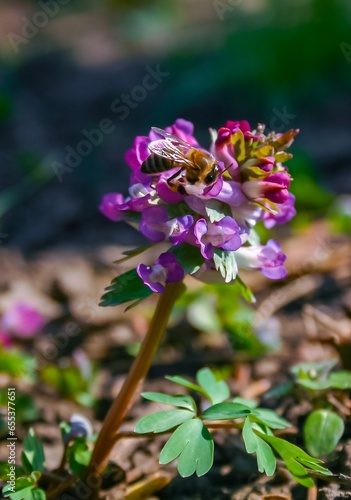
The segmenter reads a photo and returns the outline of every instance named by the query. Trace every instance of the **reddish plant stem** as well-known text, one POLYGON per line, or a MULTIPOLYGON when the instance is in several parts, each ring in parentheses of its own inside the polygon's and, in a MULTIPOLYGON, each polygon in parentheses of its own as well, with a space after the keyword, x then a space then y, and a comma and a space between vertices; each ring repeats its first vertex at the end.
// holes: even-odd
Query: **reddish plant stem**
POLYGON ((149 369, 168 322, 169 317, 175 302, 183 288, 183 282, 166 285, 165 291, 160 297, 153 317, 149 326, 148 331, 144 339, 139 352, 135 359, 120 391, 113 403, 105 419, 94 448, 90 464, 87 471, 86 477, 88 482, 98 483, 105 468, 111 451, 116 441, 118 430, 122 423, 132 403, 136 392, 139 386, 144 379, 149 369))

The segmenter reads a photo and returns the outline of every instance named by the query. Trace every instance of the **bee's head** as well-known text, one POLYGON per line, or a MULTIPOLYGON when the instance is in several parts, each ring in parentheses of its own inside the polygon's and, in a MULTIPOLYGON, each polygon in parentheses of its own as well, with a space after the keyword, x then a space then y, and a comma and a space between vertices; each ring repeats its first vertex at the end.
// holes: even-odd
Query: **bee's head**
POLYGON ((218 164, 215 164, 213 168, 209 174, 205 177, 204 182, 207 186, 212 184, 215 180, 216 181, 220 173, 220 168, 218 164))

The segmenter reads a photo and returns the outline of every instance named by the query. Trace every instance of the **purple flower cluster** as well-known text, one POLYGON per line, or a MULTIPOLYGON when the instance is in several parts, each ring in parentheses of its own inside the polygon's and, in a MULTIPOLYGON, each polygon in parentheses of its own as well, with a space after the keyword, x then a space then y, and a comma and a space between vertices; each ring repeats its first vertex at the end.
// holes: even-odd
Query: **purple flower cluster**
MULTIPOLYGON (((152 144, 160 141, 159 129, 152 129, 148 136, 136 136, 133 146, 124 157, 132 171, 128 197, 118 193, 109 193, 103 197, 100 209, 104 215, 114 221, 125 220, 138 225, 140 232, 152 242, 169 241, 172 248, 184 244, 197 247, 203 261, 202 270, 217 269, 226 281, 234 280, 240 268, 259 270, 270 279, 280 279, 286 276, 284 265, 285 257, 278 242, 271 240, 265 245, 260 245, 254 226, 261 221, 268 228, 289 221, 295 214, 293 195, 289 191, 291 177, 284 163, 293 156, 286 152, 299 130, 291 130, 285 133, 265 132, 265 127, 260 123, 254 131, 246 121, 229 121, 217 131, 211 129, 212 143, 207 151, 201 147, 193 135, 193 124, 183 119, 178 119, 172 126, 165 128, 166 132, 179 140, 181 147, 186 143, 189 147, 206 153, 218 166, 220 172, 212 184, 186 183, 186 167, 174 162, 172 168, 150 175, 141 170, 143 163, 153 152, 152 144), (171 178, 181 178, 181 189, 169 182, 171 178), (229 263, 232 271, 226 274, 229 263)), ((166 284, 182 280, 185 273, 182 265, 171 252, 166 252, 159 257, 153 266, 139 265, 137 269, 138 275, 152 291, 162 293, 166 284)))

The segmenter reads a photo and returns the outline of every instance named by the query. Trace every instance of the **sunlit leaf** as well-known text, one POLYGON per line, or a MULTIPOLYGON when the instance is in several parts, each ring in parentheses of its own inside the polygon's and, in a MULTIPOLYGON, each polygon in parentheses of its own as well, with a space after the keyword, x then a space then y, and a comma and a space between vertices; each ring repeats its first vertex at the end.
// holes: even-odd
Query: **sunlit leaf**
POLYGON ((245 416, 249 415, 251 411, 248 407, 238 403, 225 402, 221 402, 212 406, 205 410, 201 416, 201 418, 208 420, 227 420, 245 417, 245 416))
POLYGON ((103 306, 116 306, 131 301, 145 299, 153 293, 149 287, 145 285, 141 278, 137 275, 136 269, 133 269, 113 279, 110 286, 106 287, 106 292, 102 297, 100 305, 103 306))
POLYGON ((221 380, 217 381, 212 371, 208 368, 203 368, 197 372, 196 377, 197 381, 206 393, 213 404, 219 403, 229 398, 230 394, 229 388, 225 381, 221 380))
POLYGON ((176 375, 174 376, 165 376, 166 379, 172 382, 180 385, 185 387, 189 389, 200 393, 204 395, 204 396, 208 396, 205 390, 200 386, 196 384, 181 376, 176 375))
POLYGON ((195 416, 195 412, 187 410, 177 409, 175 410, 169 410, 157 412, 151 414, 144 417, 138 421, 134 429, 136 432, 141 434, 146 433, 157 433, 166 431, 175 427, 181 424, 186 421, 191 419, 195 416))
POLYGON ((253 432, 251 424, 249 418, 246 418, 242 433, 246 449, 248 453, 256 453, 258 468, 260 472, 265 472, 268 476, 272 476, 274 474, 276 467, 276 459, 274 455, 270 446, 262 439, 253 432))
POLYGON ((166 394, 154 392, 145 392, 140 395, 144 398, 151 401, 166 404, 175 406, 193 411, 196 411, 196 404, 192 397, 185 395, 180 395, 170 396, 166 394))
POLYGON ((178 464, 177 466, 179 473, 182 477, 187 477, 195 473, 199 476, 206 474, 212 466, 214 453, 214 443, 211 435, 200 419, 193 419, 184 423, 177 428, 166 443, 161 452, 159 460, 160 464, 167 464, 179 456, 178 464))
POLYGON ((43 471, 45 464, 45 458, 43 446, 40 439, 36 436, 33 429, 30 429, 27 435, 24 440, 24 453, 32 466, 33 470, 38 471, 43 471))

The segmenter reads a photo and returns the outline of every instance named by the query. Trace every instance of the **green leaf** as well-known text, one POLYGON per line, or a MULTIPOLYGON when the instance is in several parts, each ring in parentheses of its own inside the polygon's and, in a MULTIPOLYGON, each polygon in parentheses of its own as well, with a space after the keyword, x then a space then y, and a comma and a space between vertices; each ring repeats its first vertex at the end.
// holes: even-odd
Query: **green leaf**
POLYGON ((144 433, 158 433, 166 431, 175 427, 181 424, 186 421, 191 419, 195 416, 195 412, 187 410, 182 410, 178 409, 176 410, 169 410, 157 412, 146 416, 139 420, 134 428, 135 432, 143 434, 144 433))
POLYGON ((203 294, 198 297, 198 299, 194 300, 189 304, 189 301, 186 307, 186 316, 189 323, 197 329, 204 332, 216 332, 221 331, 221 323, 217 313, 216 306, 216 297, 212 295, 203 294))
POLYGON ((35 500, 46 500, 46 496, 45 491, 39 488, 34 488, 32 491, 32 499, 35 500))
POLYGON ((293 375, 300 379, 303 378, 308 378, 312 380, 316 380, 325 375, 334 367, 337 362, 337 358, 333 358, 317 363, 299 363, 293 366, 290 370, 293 375))
POLYGON ((229 398, 230 394, 229 388, 225 381, 221 380, 217 381, 212 371, 208 368, 203 368, 198 371, 196 375, 197 381, 206 393, 213 404, 219 403, 229 398))
POLYGON ((182 477, 187 477, 195 473, 200 477, 208 472, 213 465, 214 449, 214 443, 211 435, 200 419, 193 419, 184 423, 177 428, 171 436, 161 451, 159 462, 161 464, 167 464, 179 456, 178 464, 177 466, 179 473, 182 477))
POLYGON ((265 434, 260 434, 260 437, 271 445, 284 461, 286 466, 291 473, 296 482, 297 482, 308 488, 314 485, 312 478, 310 477, 307 469, 314 470, 325 475, 332 475, 332 473, 327 469, 321 466, 322 461, 310 456, 300 448, 285 440, 265 434))
POLYGON ((0 462, 0 480, 6 481, 9 479, 9 475, 11 471, 10 467, 15 467, 15 476, 17 477, 22 476, 24 472, 22 468, 18 466, 9 464, 8 462, 0 462))
POLYGON ((327 379, 330 383, 330 387, 332 387, 336 389, 346 390, 351 388, 351 372, 349 371, 337 371, 339 372, 334 372, 330 373, 327 379))
POLYGON ((30 475, 33 471, 34 469, 32 465, 25 452, 23 451, 22 450, 21 457, 21 461, 25 474, 30 475))
POLYGON ((67 448, 67 456, 71 471, 76 475, 82 479, 85 473, 86 469, 90 462, 92 453, 88 446, 85 438, 77 438, 73 440, 73 444, 67 448))
POLYGON ((329 454, 335 449, 340 439, 344 432, 344 423, 340 416, 331 411, 321 409, 312 412, 308 417, 304 425, 304 438, 307 451, 314 457, 321 457, 329 454))
POLYGON ((213 258, 216 270, 220 272, 226 283, 234 281, 237 276, 238 270, 234 252, 222 250, 218 248, 215 248, 213 258))
POLYGON ((233 286, 237 287, 241 295, 247 302, 251 303, 255 303, 256 299, 252 291, 241 279, 238 275, 237 275, 235 280, 232 286, 233 286))
POLYGON ((31 486, 21 489, 18 490, 13 493, 10 485, 5 485, 3 488, 2 493, 5 498, 9 497, 12 500, 29 500, 33 499, 32 492, 35 487, 31 486))
MULTIPOLYGON (((38 410, 32 397, 28 394, 24 394, 16 390, 16 422, 22 422, 35 421, 38 417, 38 410)), ((0 389, 0 407, 7 407, 7 398, 8 396, 6 387, 5 389, 0 389)))
POLYGON ((249 400, 244 398, 239 397, 235 397, 233 400, 233 403, 238 403, 243 405, 251 409, 253 409, 257 407, 257 403, 253 400, 249 400))
POLYGON ((27 435, 24 440, 24 453, 29 462, 32 466, 33 470, 38 471, 43 471, 45 464, 45 458, 43 446, 39 438, 35 434, 33 429, 30 429, 27 435))
POLYGON ((282 429, 292 426, 288 421, 271 410, 262 408, 253 409, 250 417, 250 421, 262 423, 267 426, 273 429, 282 429))
POLYGON ((178 384, 196 392, 198 392, 207 397, 208 397, 207 393, 203 388, 196 384, 181 376, 177 375, 173 376, 165 376, 166 379, 174 383, 178 384))
POLYGON ((197 409, 196 404, 192 397, 185 395, 180 395, 170 396, 166 394, 154 392, 145 392, 140 395, 144 398, 151 401, 166 404, 171 405, 190 410, 196 412, 197 409))
POLYGON ((327 379, 323 380, 300 379, 297 379, 297 383, 303 387, 307 389, 314 390, 323 390, 327 389, 331 387, 330 383, 327 379))
POLYGON ((136 269, 133 269, 113 279, 110 286, 106 288, 106 292, 102 297, 100 305, 103 306, 116 306, 134 300, 143 300, 153 293, 149 287, 144 284, 141 278, 137 275, 136 269))
POLYGON ((258 468, 260 472, 265 472, 267 476, 271 476, 274 474, 276 467, 276 459, 271 448, 265 441, 255 434, 252 428, 249 418, 246 418, 242 433, 246 449, 248 453, 256 453, 258 468))
POLYGON ((114 263, 119 264, 120 264, 126 261, 143 253, 149 249, 153 246, 153 244, 149 244, 144 246, 129 250, 125 250, 123 253, 124 257, 114 261, 114 263))
POLYGON ((205 410, 201 416, 202 419, 211 420, 227 420, 245 417, 250 414, 251 410, 248 407, 238 403, 222 402, 214 405, 205 410))
POLYGON ((26 354, 22 352, 15 349, 8 350, 4 350, 0 346, 0 373, 6 373, 12 377, 19 378, 24 378, 34 382, 35 380, 36 360, 34 356, 26 354))
POLYGON ((179 263, 184 269, 184 274, 192 274, 199 270, 205 260, 201 254, 199 248, 195 246, 191 245, 187 243, 183 243, 180 245, 169 249, 169 252, 174 254, 177 259, 179 263))

